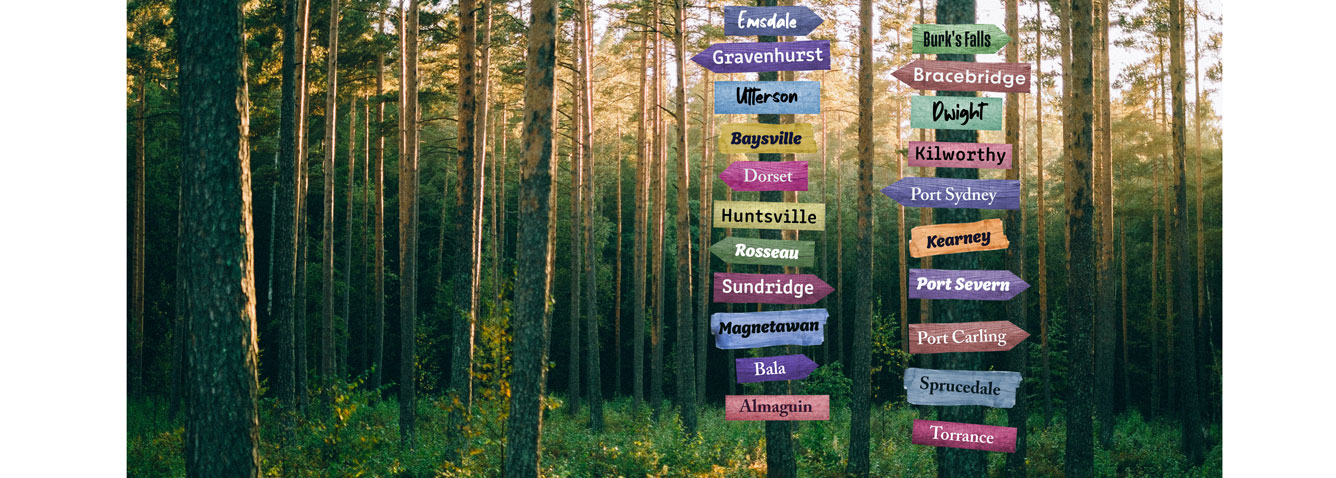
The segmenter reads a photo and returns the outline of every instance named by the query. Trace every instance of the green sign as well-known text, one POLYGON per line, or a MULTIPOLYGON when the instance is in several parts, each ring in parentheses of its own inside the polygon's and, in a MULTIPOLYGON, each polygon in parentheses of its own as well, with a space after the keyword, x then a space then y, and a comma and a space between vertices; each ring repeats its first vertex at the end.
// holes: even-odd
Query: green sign
POLYGON ((729 236, 709 247, 710 251, 726 263, 737 264, 771 265, 797 267, 812 267, 814 263, 815 241, 805 241, 773 240, 729 236))

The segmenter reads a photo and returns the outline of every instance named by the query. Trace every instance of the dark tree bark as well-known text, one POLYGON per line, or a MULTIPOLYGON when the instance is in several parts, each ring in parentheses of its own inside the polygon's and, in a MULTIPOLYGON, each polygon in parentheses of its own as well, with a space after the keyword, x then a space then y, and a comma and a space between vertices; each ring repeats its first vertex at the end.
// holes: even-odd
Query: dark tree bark
POLYGON ((129 366, 130 383, 127 391, 133 396, 143 395, 144 304, 145 244, 145 220, 146 204, 145 200, 146 136, 146 90, 147 76, 145 71, 141 71, 135 80, 138 91, 135 149, 135 159, 136 163, 134 184, 135 204, 134 208, 132 281, 131 318, 131 356, 129 366))
POLYGON ((1038 227, 1038 258, 1037 267, 1039 291, 1039 302, 1041 337, 1042 376, 1044 403, 1045 426, 1052 422, 1052 391, 1049 359, 1047 281, 1046 247, 1047 243, 1046 228, 1047 204, 1045 198, 1045 170, 1043 154, 1044 137, 1043 132, 1043 95, 1044 87, 1042 42, 1043 22, 1042 10, 1043 4, 1042 0, 1036 0, 1036 92, 1036 137, 1037 199, 1036 216, 1038 227))
POLYGON ((248 102, 242 7, 239 2, 183 0, 176 4, 180 97, 183 198, 182 204, 184 277, 190 345, 186 354, 190 382, 185 432, 185 470, 189 477, 233 476, 259 477, 259 428, 257 406, 258 383, 257 374, 258 350, 255 324, 256 306, 248 133, 248 102))
POLYGON ((556 60, 556 4, 550 0, 533 0, 530 5, 531 16, 528 35, 528 51, 526 56, 523 136, 520 175, 518 230, 520 240, 517 244, 516 267, 521 273, 517 275, 515 293, 515 311, 512 320, 513 335, 511 388, 504 476, 511 478, 534 478, 538 476, 541 417, 541 400, 545 375, 547 326, 550 315, 550 296, 555 232, 552 205, 554 194, 555 163, 552 159, 555 108, 554 67, 556 60))
MULTIPOLYGON (((712 214, 714 163, 713 153, 711 149, 714 131, 713 88, 712 73, 706 69, 702 69, 703 97, 700 171, 700 181, 698 186, 699 200, 699 230, 697 279, 696 294, 698 298, 695 333, 696 365, 696 402, 705 403, 708 370, 707 365, 708 321, 710 305, 710 294, 708 290, 710 275, 711 255, 708 251, 713 236, 712 214)), ((712 0, 707 0, 707 24, 713 24, 714 6, 712 0)))
POLYGON ((344 270, 345 282, 342 297, 342 314, 337 335, 337 366, 339 379, 343 380, 349 378, 348 359, 348 337, 350 330, 352 283, 354 276, 352 264, 353 225, 354 209, 353 200, 356 183, 356 146, 357 104, 355 96, 349 105, 348 116, 349 123, 348 130, 348 162, 347 183, 345 201, 345 236, 344 249, 345 263, 344 270))
POLYGON ((403 47, 401 86, 400 133, 402 144, 399 161, 400 283, 400 335, 401 339, 399 396, 401 448, 413 448, 415 438, 416 410, 415 380, 417 280, 418 218, 418 74, 418 0, 411 0, 407 10, 402 11, 404 30, 401 40, 403 47))
MULTIPOLYGON (((1017 428, 1015 452, 1006 455, 1005 474, 1009 477, 1026 477, 1027 426, 1028 410, 1026 397, 1028 391, 1023 382, 1016 392, 1016 402, 1008 411, 1008 425, 1017 428)), ((1025 277, 1025 264, 1026 238, 1023 214, 1025 204, 1023 200, 1021 210, 1007 211, 1004 223, 1005 235, 1013 241, 1005 252, 1006 267, 1019 277, 1025 277)), ((1016 151, 1024 151, 1024 143, 1021 137, 1022 128, 1020 109, 1023 101, 1019 94, 1009 93, 1005 100, 1005 143, 1017 145, 1016 151)), ((1019 45, 1020 37, 1017 0, 1007 0, 1005 6, 1005 21, 1007 33, 1013 39, 1005 47, 1005 62, 1019 62, 1019 45)), ((1028 330, 1028 294, 1021 294, 1006 303, 1007 315, 1014 324, 1023 330, 1028 330)), ((1028 347, 1018 347, 1007 353, 1007 369, 1025 374, 1027 370, 1028 347)), ((1021 197, 1025 198, 1022 174, 1026 167, 1020 155, 1013 154, 1014 160, 1011 168, 1006 171, 1005 176, 1007 180, 1022 180, 1021 197)))
POLYGON ((597 257, 594 253, 593 220, 596 213, 595 201, 596 197, 592 147, 592 119, 593 89, 590 71, 593 67, 591 30, 593 25, 589 10, 589 0, 580 0, 580 50, 580 70, 582 91, 580 97, 581 118, 583 123, 580 143, 584 158, 584 185, 583 244, 585 292, 587 296, 585 301, 586 333, 586 361, 588 370, 585 376, 590 409, 590 429, 596 433, 603 429, 603 416, 600 361, 600 347, 597 307, 598 292, 595 282, 595 275, 597 268, 597 257))
MULTIPOLYGON (((581 403, 580 328, 582 310, 581 306, 583 282, 581 278, 583 271, 583 249, 581 243, 581 218, 583 211, 582 203, 584 184, 584 150, 581 144, 584 126, 582 99, 584 95, 583 76, 576 71, 573 80, 571 139, 569 241, 568 269, 570 289, 568 319, 568 356, 567 377, 568 411, 573 415, 579 411, 581 403)), ((577 20, 573 26, 572 52, 573 62, 578 64, 583 54, 580 44, 582 24, 577 20)))
POLYGON ((1095 31, 1094 39, 1094 99, 1095 121, 1093 190, 1097 207, 1096 221, 1099 246, 1097 256, 1097 300, 1096 325, 1094 333, 1095 344, 1096 412, 1099 424, 1098 437, 1102 446, 1111 447, 1113 435, 1116 326, 1115 322, 1116 292, 1117 285, 1113 272, 1112 203, 1110 125, 1110 87, 1108 67, 1108 0, 1095 0, 1092 5, 1095 31))
MULTIPOLYGON (((456 210, 469 212, 468 226, 461 220, 458 227, 469 227, 468 231, 460 231, 462 236, 466 234, 469 238, 468 252, 460 263, 467 268, 468 286, 456 288, 459 298, 458 306, 466 309, 453 320, 450 388, 467 409, 471 403, 472 391, 472 368, 475 334, 478 318, 478 298, 481 267, 482 203, 485 174, 478 160, 482 158, 478 138, 479 101, 477 94, 480 88, 476 71, 476 0, 461 0, 459 4, 459 93, 457 142, 460 190, 456 210)), ((438 252, 440 270, 444 270, 446 261, 443 247, 438 252)), ((441 228, 442 234, 448 226, 443 222, 441 228)))
POLYGON ((873 9, 871 0, 860 0, 859 23, 858 120, 858 193, 856 197, 857 223, 855 235, 857 243, 858 262, 855 292, 855 309, 852 324, 852 351, 850 373, 852 379, 848 474, 857 477, 868 477, 870 469, 871 370, 872 299, 872 199, 876 193, 872 186, 873 176, 874 144, 873 117, 874 113, 873 94, 874 68, 872 50, 873 9))
POLYGON ((664 242, 667 207, 667 177, 666 156, 667 134, 663 117, 663 112, 666 106, 664 90, 665 64, 661 30, 662 23, 660 4, 654 1, 653 12, 654 52, 654 131, 653 135, 655 172, 653 178, 655 200, 654 205, 655 229, 653 245, 653 303, 654 311, 651 335, 651 372, 650 399, 655 421, 659 419, 663 398, 663 369, 664 273, 664 242))
POLYGON ((1071 0, 1068 14, 1070 18, 1072 46, 1070 77, 1063 80, 1071 83, 1071 95, 1067 106, 1071 119, 1066 137, 1064 154, 1067 159, 1064 180, 1068 212, 1067 227, 1071 250, 1067 310, 1070 318, 1067 334, 1070 348, 1067 408, 1066 475, 1071 476, 1089 476, 1093 475, 1092 410, 1093 379, 1091 337, 1092 319, 1095 314, 1094 305, 1096 253, 1093 232, 1093 199, 1090 188, 1093 146, 1092 141, 1093 114, 1092 109, 1092 13, 1090 0, 1071 0))
POLYGON ((1184 11, 1183 0, 1170 0, 1170 68, 1173 105, 1172 131, 1174 175, 1174 213, 1171 217, 1177 261, 1173 277, 1173 286, 1178 297, 1177 317, 1180 328, 1175 338, 1178 351, 1175 370, 1180 388, 1178 407, 1181 417, 1184 452, 1192 466, 1203 462, 1204 437, 1201 422, 1201 416, 1195 329, 1193 283, 1190 266, 1189 228, 1187 218, 1186 129, 1185 66, 1184 28, 1183 21, 1184 11))
POLYGON ((324 184, 324 210, 322 216, 322 311, 320 376, 322 388, 328 387, 336 377, 334 292, 334 212, 335 194, 334 190, 335 168, 337 104, 337 76, 339 0, 331 0, 328 28, 327 67, 327 85, 325 111, 324 158, 322 173, 324 184))
MULTIPOLYGON (((986 452, 940 447, 936 449, 939 476, 982 476, 986 471, 986 452)), ((934 304, 933 323, 966 322, 978 320, 982 309, 977 301, 942 301, 934 304)), ((974 0, 943 0, 938 2, 936 10, 936 24, 975 24, 976 5, 974 0)), ((977 406, 940 407, 938 411, 938 420, 967 423, 984 423, 983 407, 977 406)), ((961 370, 979 370, 982 366, 981 354, 957 354, 934 356, 934 367, 961 370)), ((967 254, 951 254, 934 257, 934 267, 957 270, 969 270, 980 269, 980 253, 967 254)), ((943 209, 933 212, 935 222, 942 223, 964 223, 978 221, 980 217, 978 209, 943 209)), ((977 142, 978 131, 956 130, 936 130, 936 141, 965 142, 977 142)), ((978 169, 960 168, 936 168, 936 177, 978 179, 978 169)), ((937 56, 938 60, 974 61, 974 55, 942 55, 937 56)), ((937 96, 978 96, 972 92, 958 92, 938 91, 937 96)), ((1013 171, 1020 166, 1013 164, 1013 171)))
POLYGON ((644 345, 645 335, 647 248, 648 209, 649 151, 649 141, 647 137, 649 96, 646 75, 648 64, 648 36, 652 33, 648 30, 642 30, 640 37, 640 69, 639 73, 640 93, 638 106, 637 155, 635 199, 633 296, 632 349, 632 410, 638 410, 644 397, 644 345))
POLYGON ((296 67, 298 93, 297 97, 296 154, 296 202, 294 223, 296 247, 296 261, 293 305, 295 309, 294 320, 295 389, 299 410, 304 411, 309 403, 307 323, 308 304, 307 297, 307 272, 309 235, 308 231, 309 217, 307 210, 310 172, 309 155, 309 144, 307 140, 307 121, 309 114, 307 67, 310 63, 310 0, 302 0, 299 54, 299 61, 296 67))
POLYGON ((676 113, 677 135, 676 141, 678 165, 676 226, 677 238, 677 326, 676 353, 678 360, 676 375, 681 418, 687 437, 696 435, 697 419, 697 399, 696 394, 697 376, 694 339, 696 322, 693 316, 692 298, 691 245, 689 215, 689 154, 687 143, 687 108, 685 62, 686 57, 685 20, 687 4, 685 0, 675 0, 675 44, 677 83, 677 103, 676 113))
MULTIPOLYGON (((377 139, 375 145, 375 166, 374 245, 374 261, 373 312, 370 326, 369 365, 371 372, 368 386, 372 389, 378 389, 382 383, 384 363, 383 358, 385 303, 384 276, 385 261, 384 254, 384 152, 385 146, 384 123, 385 102, 384 96, 384 81, 385 59, 384 51, 378 51, 376 57, 376 92, 378 100, 376 106, 377 139)), ((378 6, 380 20, 378 24, 379 35, 385 36, 384 27, 386 19, 384 0, 378 6)))
POLYGON ((297 251, 296 223, 297 211, 298 172, 302 162, 298 154, 297 132, 299 127, 298 98, 301 89, 297 82, 297 67, 299 63, 301 19, 306 2, 301 0, 284 1, 284 35, 279 137, 280 159, 278 163, 274 212, 274 259, 271 265, 271 287, 278 292, 271 297, 272 313, 278 329, 272 352, 276 369, 275 388, 277 398, 281 406, 295 406, 295 389, 294 316, 297 251))

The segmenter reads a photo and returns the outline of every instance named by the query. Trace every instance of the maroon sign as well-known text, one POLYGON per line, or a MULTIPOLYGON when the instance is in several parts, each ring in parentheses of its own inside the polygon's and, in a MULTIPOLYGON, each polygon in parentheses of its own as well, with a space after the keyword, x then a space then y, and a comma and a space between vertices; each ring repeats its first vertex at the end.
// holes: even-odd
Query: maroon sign
POLYGON ((809 274, 760 274, 715 272, 713 290, 714 303, 759 303, 782 304, 812 304, 830 294, 834 289, 815 275, 809 274))
POLYGON ((725 395, 725 420, 793 421, 791 420, 829 420, 829 395, 725 395))
POLYGON ((757 161, 737 161, 732 163, 722 172, 717 176, 735 191, 808 191, 808 161, 763 162, 757 161))
POLYGON ((923 354, 957 352, 985 352, 1010 350, 1022 341, 1029 337, 1029 333, 1006 321, 985 322, 909 324, 910 354, 923 354))
POLYGON ((1015 452, 1016 428, 940 421, 920 420, 915 419, 913 424, 911 444, 1010 453, 1015 452))
POLYGON ((914 167, 938 167, 988 169, 1011 169, 1013 146, 1011 144, 947 142, 925 142, 909 141, 908 146, 908 165, 914 167))
POLYGON ((916 90, 955 91, 981 91, 1023 93, 1029 93, 1031 68, 1029 63, 991 63, 927 60, 919 59, 892 73, 892 75, 916 90))

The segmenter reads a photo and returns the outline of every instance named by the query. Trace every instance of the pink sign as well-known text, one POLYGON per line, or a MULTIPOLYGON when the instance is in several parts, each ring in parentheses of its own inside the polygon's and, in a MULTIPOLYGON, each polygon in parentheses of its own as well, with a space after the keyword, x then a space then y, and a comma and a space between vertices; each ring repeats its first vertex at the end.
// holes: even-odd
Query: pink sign
POLYGON ((910 141, 908 148, 908 165, 914 167, 936 167, 990 169, 1011 169, 1013 148, 1010 144, 947 142, 922 142, 910 141))
POLYGON ((727 395, 725 402, 725 420, 766 421, 829 420, 829 395, 727 395))
POLYGON ((1015 452, 1015 446, 1017 429, 1012 427, 1002 427, 986 425, 924 420, 914 420, 911 443, 922 445, 1011 453, 1015 452))
POLYGON ((735 191, 808 191, 808 161, 767 162, 755 161, 738 161, 731 164, 717 176, 735 191))

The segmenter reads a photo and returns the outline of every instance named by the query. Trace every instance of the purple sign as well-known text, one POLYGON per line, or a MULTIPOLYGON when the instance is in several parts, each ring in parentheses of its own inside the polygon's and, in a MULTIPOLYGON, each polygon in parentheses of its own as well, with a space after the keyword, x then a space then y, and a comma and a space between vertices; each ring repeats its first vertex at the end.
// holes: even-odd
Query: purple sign
POLYGON ((830 49, 829 40, 808 40, 808 41, 749 43, 717 43, 690 59, 714 73, 734 73, 788 71, 830 70, 830 49))
POLYGON ((909 269, 908 298, 917 299, 1009 300, 1027 289, 1029 285, 1011 272, 1006 270, 951 270, 929 269, 909 269))
POLYGON ((809 274, 763 274, 715 272, 714 276, 713 293, 713 301, 717 303, 759 303, 782 304, 814 304, 835 290, 815 275, 809 274))
POLYGON ((735 359, 737 383, 748 383, 785 380, 800 380, 805 378, 819 366, 803 354, 735 359))
POLYGON ((735 191, 808 191, 808 161, 763 162, 759 161, 738 161, 731 164, 717 176, 735 191))
POLYGON ((1019 209, 1020 184, 1019 180, 986 180, 922 177, 908 177, 882 189, 883 193, 906 207, 997 209, 1019 209))

